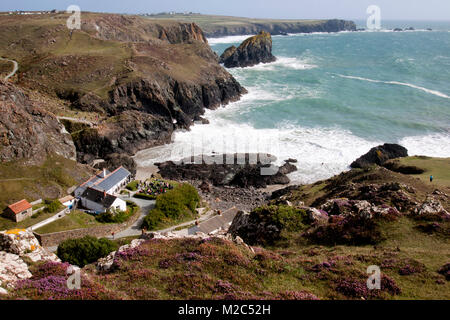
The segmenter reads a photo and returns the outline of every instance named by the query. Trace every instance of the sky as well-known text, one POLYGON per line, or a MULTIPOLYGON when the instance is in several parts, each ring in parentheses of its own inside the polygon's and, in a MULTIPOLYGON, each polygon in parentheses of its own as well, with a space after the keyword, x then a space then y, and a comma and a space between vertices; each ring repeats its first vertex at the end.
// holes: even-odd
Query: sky
POLYGON ((64 10, 70 5, 77 5, 84 11, 92 11, 116 13, 153 13, 173 11, 180 12, 196 12, 205 14, 229 15, 255 18, 300 19, 338 18, 343 19, 367 19, 366 9, 371 5, 378 5, 381 10, 382 18, 388 20, 450 20, 450 0, 444 0, 269 0, 146 0, 18 0, 0 0, 0 11, 23 10, 50 10, 55 9, 64 10))

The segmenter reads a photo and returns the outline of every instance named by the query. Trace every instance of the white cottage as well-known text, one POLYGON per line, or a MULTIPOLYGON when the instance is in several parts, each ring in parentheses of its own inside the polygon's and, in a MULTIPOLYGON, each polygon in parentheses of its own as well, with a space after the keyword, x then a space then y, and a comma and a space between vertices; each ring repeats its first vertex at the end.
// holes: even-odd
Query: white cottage
POLYGON ((91 210, 97 213, 101 213, 110 210, 122 211, 126 211, 126 202, 119 198, 110 194, 91 188, 87 188, 80 198, 82 206, 87 209, 91 210))
POLYGON ((105 169, 101 171, 82 184, 75 190, 74 194, 77 198, 81 197, 84 192, 89 188, 95 189, 109 194, 113 194, 119 191, 123 187, 127 185, 131 181, 132 175, 128 170, 121 166, 112 172, 105 169))

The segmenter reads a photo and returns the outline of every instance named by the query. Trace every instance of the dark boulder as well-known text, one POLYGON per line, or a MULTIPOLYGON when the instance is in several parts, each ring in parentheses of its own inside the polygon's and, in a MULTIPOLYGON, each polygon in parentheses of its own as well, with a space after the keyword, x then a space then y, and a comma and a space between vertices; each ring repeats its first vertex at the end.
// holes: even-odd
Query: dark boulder
POLYGON ((354 161, 351 165, 352 168, 365 168, 374 164, 383 165, 387 161, 391 159, 399 158, 408 156, 408 152, 407 149, 397 144, 384 144, 384 145, 373 148, 366 154, 354 161))
POLYGON ((174 180, 184 180, 205 181, 217 186, 228 186, 264 188, 268 185, 281 184, 289 184, 290 180, 286 175, 298 169, 294 165, 287 163, 280 167, 271 164, 277 159, 273 156, 265 154, 245 154, 245 158, 238 154, 207 156, 203 155, 176 162, 170 161, 156 164, 162 177, 174 180))
POLYGON ((220 58, 220 63, 223 63, 227 68, 244 67, 253 66, 260 63, 266 63, 273 62, 277 59, 272 54, 272 39, 270 33, 262 31, 259 34, 247 39, 237 48, 233 46, 225 50, 225 51, 220 58))

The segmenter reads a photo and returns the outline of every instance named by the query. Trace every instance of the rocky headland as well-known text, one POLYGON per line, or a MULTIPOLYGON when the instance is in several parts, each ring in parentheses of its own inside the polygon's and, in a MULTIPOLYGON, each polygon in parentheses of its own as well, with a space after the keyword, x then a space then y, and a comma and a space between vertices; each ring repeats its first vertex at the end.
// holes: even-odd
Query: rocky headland
POLYGON ((356 31, 356 24, 352 21, 335 19, 325 20, 307 20, 257 19, 238 17, 218 16, 198 14, 187 15, 181 14, 162 15, 152 15, 149 19, 153 21, 175 20, 186 22, 193 22, 198 24, 208 38, 241 35, 257 34, 261 30, 271 33, 273 35, 285 35, 289 33, 302 33, 325 32, 356 31))
POLYGON ((272 54, 272 39, 270 33, 262 31, 256 35, 247 39, 238 47, 232 46, 226 49, 220 58, 219 62, 224 64, 226 68, 246 67, 253 66, 262 63, 268 63, 273 62, 277 59, 272 54))
POLYGON ((14 57, 20 63, 17 85, 52 99, 55 104, 40 106, 52 113, 73 118, 72 122, 88 117, 93 125, 70 132, 77 152, 78 161, 91 164, 94 159, 104 158, 113 153, 132 155, 137 151, 169 142, 173 130, 189 128, 207 109, 213 109, 239 99, 246 91, 218 62, 218 57, 211 49, 203 32, 195 23, 163 22, 158 23, 135 16, 84 13, 82 28, 71 33, 65 26, 68 14, 63 13, 43 16, 4 16, 0 21, 0 35, 4 40, 0 45, 1 56, 14 57), (27 34, 23 34, 23 26, 29 26, 27 34))

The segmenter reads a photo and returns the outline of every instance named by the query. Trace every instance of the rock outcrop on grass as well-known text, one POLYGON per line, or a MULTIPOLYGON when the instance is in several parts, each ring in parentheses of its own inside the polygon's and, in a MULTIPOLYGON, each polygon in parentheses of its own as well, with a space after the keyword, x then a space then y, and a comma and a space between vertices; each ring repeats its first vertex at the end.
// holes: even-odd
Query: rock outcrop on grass
POLYGON ((351 165, 352 168, 365 168, 374 164, 383 165, 387 161, 391 159, 399 158, 408 156, 408 152, 407 149, 397 144, 386 144, 373 148, 366 154, 354 161, 351 165))
POLYGON ((20 229, 8 230, 0 233, 0 288, 0 293, 7 293, 6 288, 10 289, 14 288, 16 281, 31 278, 32 276, 27 264, 24 260, 35 262, 42 261, 60 262, 60 259, 54 254, 41 247, 38 241, 31 231, 20 229))

